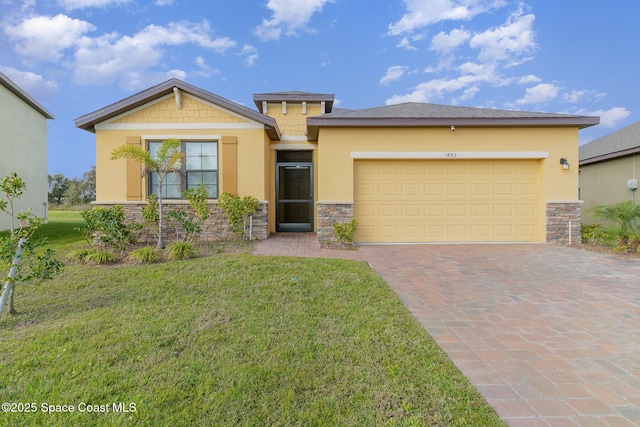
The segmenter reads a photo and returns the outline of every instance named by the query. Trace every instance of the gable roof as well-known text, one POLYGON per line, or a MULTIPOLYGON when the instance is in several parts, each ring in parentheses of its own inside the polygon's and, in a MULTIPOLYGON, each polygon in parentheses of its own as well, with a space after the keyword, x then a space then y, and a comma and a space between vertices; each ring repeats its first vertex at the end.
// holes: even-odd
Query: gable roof
POLYGON ((263 124, 267 133, 272 140, 279 140, 281 135, 276 122, 273 118, 204 90, 175 78, 164 82, 88 114, 74 120, 76 127, 95 133, 95 125, 109 119, 146 104, 150 102, 172 93, 175 87, 185 92, 259 123, 263 124))
POLYGON ((579 147, 579 164, 584 165, 640 152, 640 121, 639 121, 579 147))
POLYGON ((0 84, 5 87, 30 106, 42 115, 47 119, 54 119, 53 115, 33 98, 15 83, 11 80, 4 74, 0 71, 0 84))
POLYGON ((572 126, 580 129, 598 124, 600 117, 521 111, 489 109, 453 106, 434 104, 408 102, 400 104, 357 110, 345 110, 341 109, 329 114, 307 118, 309 140, 317 140, 319 127, 436 127, 463 126, 485 127, 494 126, 572 126))
POLYGON ((286 92, 259 93, 253 95, 253 99, 256 106, 261 113, 264 113, 262 103, 263 101, 270 102, 280 102, 284 101, 291 102, 325 102, 325 111, 330 112, 332 111, 335 95, 331 94, 324 94, 296 91, 288 91, 286 92))

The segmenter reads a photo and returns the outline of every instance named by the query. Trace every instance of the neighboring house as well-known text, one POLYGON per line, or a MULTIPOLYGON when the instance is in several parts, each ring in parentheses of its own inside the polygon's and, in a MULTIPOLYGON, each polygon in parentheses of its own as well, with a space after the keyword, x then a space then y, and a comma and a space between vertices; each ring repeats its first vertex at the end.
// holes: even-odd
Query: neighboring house
POLYGON ((141 177, 139 165, 129 160, 109 160, 113 148, 126 143, 154 150, 155 144, 169 137, 181 139, 187 157, 181 179, 170 181, 164 194, 180 205, 180 189, 205 183, 214 199, 223 192, 256 196, 262 203, 253 225, 255 237, 262 238, 279 231, 316 231, 320 241, 334 240, 332 223, 355 217, 360 222, 356 242, 567 242, 570 233, 579 234, 581 203, 578 199, 578 130, 599 123, 598 117, 496 110, 410 103, 360 110, 333 109, 334 95, 297 92, 265 93, 253 95, 258 112, 181 81, 172 79, 77 119, 76 126, 96 134, 97 204, 122 204, 133 214, 139 210, 152 190, 148 177, 141 177), (564 170, 560 159, 565 159, 572 167, 564 170))
MULTIPOLYGON (((0 127, 2 134, 0 141, 0 180, 15 171, 25 182, 27 189, 15 203, 16 213, 31 208, 33 213, 40 217, 47 217, 48 184, 47 163, 47 119, 54 119, 53 115, 5 75, 0 72, 0 127)), ((0 212, 0 230, 6 230, 10 228, 11 224, 9 216, 0 212)))
POLYGON ((601 205, 608 205, 630 200, 636 203, 640 203, 640 194, 636 194, 640 172, 640 121, 579 147, 580 171, 580 197, 584 202, 583 208, 584 214, 583 222, 587 223, 596 222, 591 209, 601 205))

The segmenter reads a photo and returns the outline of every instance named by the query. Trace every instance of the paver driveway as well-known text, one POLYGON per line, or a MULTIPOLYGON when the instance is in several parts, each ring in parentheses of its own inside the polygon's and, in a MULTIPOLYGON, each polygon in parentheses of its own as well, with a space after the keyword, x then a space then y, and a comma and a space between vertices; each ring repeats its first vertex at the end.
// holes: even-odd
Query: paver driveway
POLYGON ((293 236, 276 236, 258 244, 255 253, 285 255, 342 257, 366 260, 381 275, 423 326, 510 426, 629 426, 640 425, 640 263, 565 247, 545 244, 465 245, 362 245, 355 251, 322 251, 312 238, 297 239, 293 236))

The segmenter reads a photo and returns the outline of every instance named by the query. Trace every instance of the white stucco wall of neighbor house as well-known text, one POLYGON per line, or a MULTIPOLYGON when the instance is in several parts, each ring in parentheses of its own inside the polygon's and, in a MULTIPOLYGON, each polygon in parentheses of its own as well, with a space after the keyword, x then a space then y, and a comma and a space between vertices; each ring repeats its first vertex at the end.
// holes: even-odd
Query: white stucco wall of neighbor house
MULTIPOLYGON (((50 114, 4 75, 0 75, 0 179, 14 172, 25 181, 27 188, 23 195, 13 204, 16 211, 31 209, 33 213, 40 217, 46 218, 48 205, 47 200, 48 187, 47 168, 47 120, 54 117, 50 114)), ((0 230, 6 230, 10 228, 11 222, 9 216, 0 211, 0 230)))

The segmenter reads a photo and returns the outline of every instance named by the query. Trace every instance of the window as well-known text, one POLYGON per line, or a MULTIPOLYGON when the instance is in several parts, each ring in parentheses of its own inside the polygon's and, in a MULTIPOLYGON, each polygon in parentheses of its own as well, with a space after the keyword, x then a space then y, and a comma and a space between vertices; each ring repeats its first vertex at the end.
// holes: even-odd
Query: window
MULTIPOLYGON (((163 181, 162 188, 162 194, 163 198, 178 199, 182 197, 182 192, 187 189, 192 188, 196 188, 202 184, 208 191, 210 198, 218 198, 218 142, 201 142, 183 141, 181 148, 185 156, 185 160, 182 165, 181 171, 167 174, 163 181)), ((158 178, 155 173, 150 172, 149 177, 149 194, 157 192, 158 178)), ((149 151, 152 157, 155 157, 162 142, 149 142, 149 151)))

